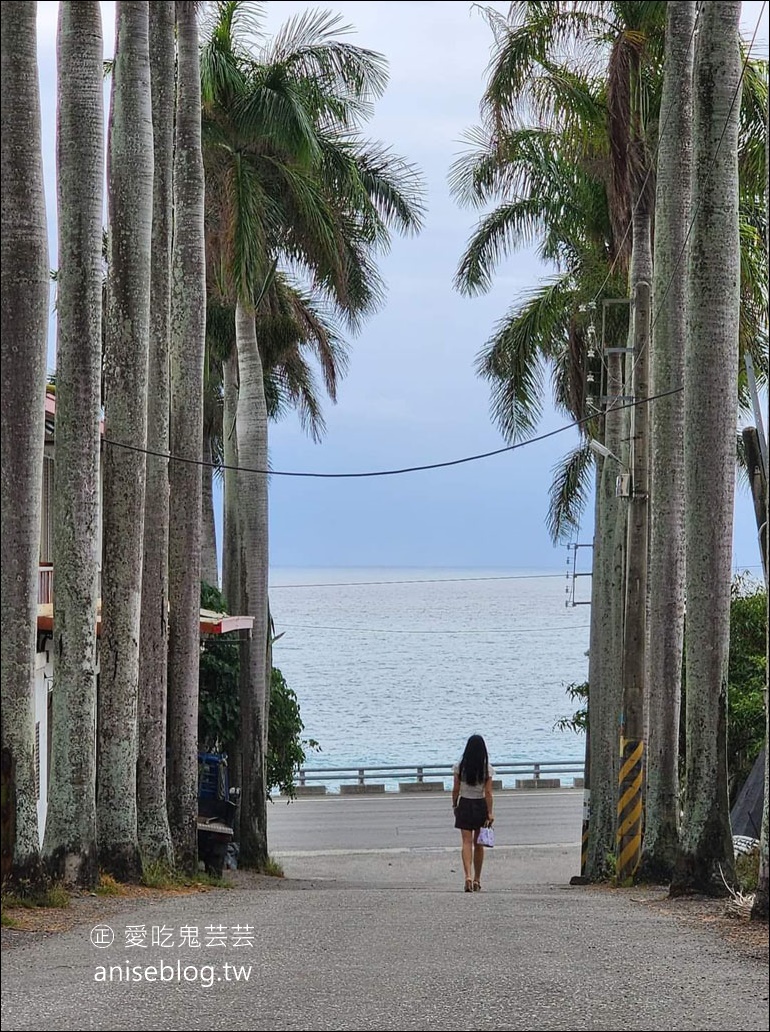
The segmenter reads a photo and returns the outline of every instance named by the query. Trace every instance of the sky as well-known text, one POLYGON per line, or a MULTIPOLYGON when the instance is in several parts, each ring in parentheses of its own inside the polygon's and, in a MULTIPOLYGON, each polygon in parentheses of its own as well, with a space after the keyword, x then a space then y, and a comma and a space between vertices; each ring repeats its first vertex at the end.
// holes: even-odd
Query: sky
MULTIPOLYGON (((500 266, 491 291, 482 297, 464 298, 453 289, 454 272, 477 215, 457 207, 446 184, 449 165, 463 149, 462 134, 477 121, 492 33, 478 11, 469 2, 389 2, 267 3, 266 28, 271 33, 293 15, 317 5, 337 13, 357 31, 349 39, 386 55, 391 78, 367 131, 421 168, 426 185, 428 210, 424 229, 416 238, 396 239, 380 266, 387 288, 387 300, 352 341, 350 369, 339 390, 337 406, 325 405, 327 433, 320 446, 305 436, 293 414, 271 428, 270 458, 272 470, 339 472, 387 469, 446 461, 498 449, 505 443, 490 420, 488 386, 475 375, 474 360, 500 317, 520 297, 553 273, 529 250, 520 251, 500 266)), ((507 454, 442 470, 350 481, 273 477, 270 486, 270 552, 273 566, 481 567, 515 569, 564 570, 567 548, 551 544, 545 524, 552 467, 577 441, 576 431, 571 430, 507 454)), ((38 2, 44 161, 52 266, 55 258, 55 35, 58 3, 38 2)), ((735 522, 734 566, 744 568, 759 564, 755 518, 746 488, 738 491, 735 522)), ((767 8, 762 2, 744 2, 741 28, 750 37, 760 18, 757 52, 767 55, 767 8)), ((102 3, 106 54, 113 53, 114 3, 102 3)), ((549 432, 568 422, 548 406, 539 429, 549 432)), ((592 537, 591 512, 587 511, 577 539, 586 543, 592 537)), ((504 11, 506 2, 490 5, 504 11)))

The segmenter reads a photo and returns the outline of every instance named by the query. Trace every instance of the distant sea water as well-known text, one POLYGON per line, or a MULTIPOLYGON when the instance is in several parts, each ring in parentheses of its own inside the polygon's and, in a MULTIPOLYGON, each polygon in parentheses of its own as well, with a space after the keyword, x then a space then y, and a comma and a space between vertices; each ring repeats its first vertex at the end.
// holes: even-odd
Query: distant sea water
POLYGON ((590 606, 566 607, 564 573, 512 570, 354 568, 324 569, 279 568, 271 570, 271 609, 280 638, 275 645, 273 660, 298 696, 307 738, 317 739, 323 751, 308 755, 308 767, 356 767, 360 765, 442 764, 456 761, 470 733, 483 733, 493 762, 584 759, 584 736, 555 729, 554 724, 577 708, 565 691, 567 684, 586 681, 590 606))

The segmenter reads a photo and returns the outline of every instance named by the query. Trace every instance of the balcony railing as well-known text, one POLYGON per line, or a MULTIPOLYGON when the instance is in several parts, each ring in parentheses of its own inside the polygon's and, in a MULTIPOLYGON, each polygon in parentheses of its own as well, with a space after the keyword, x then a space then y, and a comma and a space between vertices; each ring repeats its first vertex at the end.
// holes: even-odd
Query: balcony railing
MULTIPOLYGON (((53 566, 49 564, 39 564, 38 587, 38 605, 48 605, 53 604, 54 598, 54 573, 53 566)), ((99 569, 97 573, 97 597, 101 598, 101 570, 99 569)))
POLYGON ((45 605, 53 603, 53 566, 40 564, 39 568, 38 585, 38 605, 45 605))

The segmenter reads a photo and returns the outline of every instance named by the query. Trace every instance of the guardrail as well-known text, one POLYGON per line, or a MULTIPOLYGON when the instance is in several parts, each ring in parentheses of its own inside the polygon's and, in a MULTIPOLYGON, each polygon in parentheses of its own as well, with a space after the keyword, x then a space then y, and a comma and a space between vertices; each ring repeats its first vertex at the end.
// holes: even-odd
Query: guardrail
MULTIPOLYGON (((301 788, 313 783, 324 783, 351 782, 363 786, 375 780, 424 782, 451 779, 453 775, 453 764, 403 764, 388 766, 371 766, 328 768, 299 768, 297 783, 301 788)), ((507 777, 537 780, 567 776, 584 777, 584 762, 580 760, 530 762, 526 761, 506 763, 502 762, 493 764, 496 779, 507 777)))

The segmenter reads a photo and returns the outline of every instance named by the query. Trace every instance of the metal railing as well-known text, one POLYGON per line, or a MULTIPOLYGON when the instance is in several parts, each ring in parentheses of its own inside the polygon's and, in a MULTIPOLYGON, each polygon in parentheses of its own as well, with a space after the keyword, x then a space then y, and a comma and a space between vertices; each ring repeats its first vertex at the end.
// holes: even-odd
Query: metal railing
MULTIPOLYGON (((39 564, 38 585, 38 605, 44 605, 53 604, 54 600, 54 567, 50 563, 44 564, 39 564)), ((101 567, 97 571, 97 597, 101 599, 101 567)))
MULTIPOLYGON (((376 780, 385 781, 442 781, 453 778, 453 764, 402 764, 389 766, 371 766, 328 768, 299 768, 297 784, 302 787, 312 783, 323 783, 352 782, 363 786, 376 780)), ((500 780, 505 777, 526 778, 535 780, 564 777, 583 777, 585 763, 581 760, 554 761, 494 763, 495 779, 500 780)))
POLYGON ((53 565, 39 564, 38 587, 38 605, 44 605, 53 603, 53 565))

